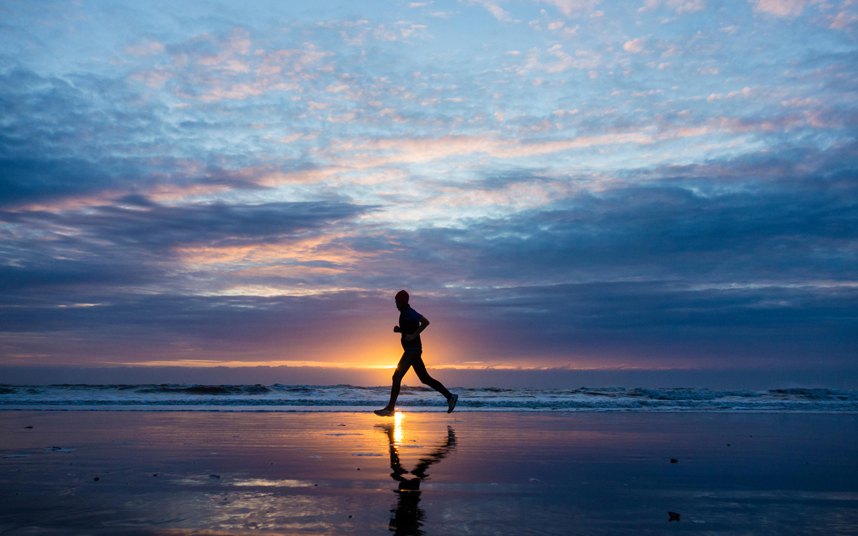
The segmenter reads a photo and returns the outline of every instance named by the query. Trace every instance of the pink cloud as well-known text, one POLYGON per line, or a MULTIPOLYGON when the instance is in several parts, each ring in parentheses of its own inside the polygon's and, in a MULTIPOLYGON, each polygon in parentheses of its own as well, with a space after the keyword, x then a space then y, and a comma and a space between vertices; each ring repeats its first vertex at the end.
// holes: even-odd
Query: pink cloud
POLYGON ((519 74, 523 76, 531 71, 554 73, 561 73, 571 69, 592 70, 602 66, 602 57, 596 52, 581 49, 575 50, 573 54, 567 53, 562 44, 554 44, 545 51, 546 55, 550 57, 547 62, 541 59, 539 50, 533 49, 529 52, 524 64, 519 70, 519 74))
POLYGON ((432 161, 483 154, 498 159, 524 158, 600 146, 628 144, 648 144, 656 141, 650 134, 636 131, 629 131, 590 136, 583 136, 569 139, 537 142, 525 142, 513 139, 504 139, 485 136, 447 136, 433 139, 416 138, 379 139, 360 142, 343 142, 330 146, 326 153, 335 165, 344 169, 367 169, 392 165, 405 165, 420 164, 432 161))
MULTIPOLYGON (((183 99, 210 102, 225 100, 241 100, 273 92, 302 92, 309 82, 333 71, 333 67, 328 61, 332 54, 321 50, 313 43, 305 43, 301 48, 272 50, 252 50, 252 41, 246 30, 237 29, 221 40, 209 35, 197 36, 188 42, 205 42, 218 50, 214 53, 197 54, 194 47, 177 47, 177 51, 170 55, 170 63, 152 69, 142 70, 132 74, 131 79, 139 81, 154 89, 159 89, 170 83, 175 93, 183 99)), ((155 44, 145 44, 133 49, 139 53, 159 49, 155 44)))
POLYGON ((754 4, 754 10, 760 12, 779 17, 795 17, 801 14, 806 4, 806 0, 756 0, 754 4))
POLYGON ((843 9, 837 13, 830 24, 830 28, 840 30, 847 30, 854 26, 858 23, 858 12, 856 12, 856 4, 852 1, 848 1, 843 4, 843 9))
POLYGON ((644 40, 641 38, 637 38, 626 41, 623 45, 624 50, 630 53, 637 54, 643 52, 644 48, 644 40))

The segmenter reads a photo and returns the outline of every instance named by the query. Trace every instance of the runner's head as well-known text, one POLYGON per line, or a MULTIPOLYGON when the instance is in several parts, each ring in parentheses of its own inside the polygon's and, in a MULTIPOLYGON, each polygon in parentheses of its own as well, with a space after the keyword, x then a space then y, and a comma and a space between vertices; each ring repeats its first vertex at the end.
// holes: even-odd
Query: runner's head
POLYGON ((409 304, 409 294, 404 290, 400 290, 395 296, 395 302, 398 309, 401 309, 409 304))

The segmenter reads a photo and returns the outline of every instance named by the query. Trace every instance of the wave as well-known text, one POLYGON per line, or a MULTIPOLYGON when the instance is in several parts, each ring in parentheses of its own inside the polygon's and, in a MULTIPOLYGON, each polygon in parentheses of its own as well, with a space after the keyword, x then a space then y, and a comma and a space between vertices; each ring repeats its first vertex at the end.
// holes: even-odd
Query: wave
POLYGON ((249 394, 261 394, 271 392, 269 388, 260 384, 250 385, 194 385, 190 386, 170 384, 164 384, 153 387, 142 387, 136 390, 139 393, 175 393, 195 395, 226 395, 249 394))
MULTIPOLYGON (((387 400, 389 387, 292 385, 274 384, 270 385, 132 384, 98 385, 64 384, 60 385, 0 385, 0 410, 43 409, 183 410, 230 411, 329 411, 333 410, 358 411, 383 405, 387 400)), ((590 388, 550 389, 489 387, 453 389, 461 396, 458 411, 611 411, 674 412, 689 411, 712 412, 799 412, 858 413, 858 392, 818 388, 780 388, 762 391, 740 390, 716 390, 689 388, 590 388)), ((443 399, 432 390, 423 386, 403 386, 398 406, 417 411, 435 409, 445 405, 443 399)))

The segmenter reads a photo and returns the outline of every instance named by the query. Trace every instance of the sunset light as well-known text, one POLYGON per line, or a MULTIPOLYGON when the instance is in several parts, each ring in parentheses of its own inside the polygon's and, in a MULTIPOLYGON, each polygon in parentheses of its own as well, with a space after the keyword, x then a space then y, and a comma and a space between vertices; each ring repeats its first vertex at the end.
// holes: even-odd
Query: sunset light
POLYGON ((209 534, 496 535, 783 534, 858 534, 858 0, 2 0, 0 4, 0 495, 0 533, 64 535, 209 534))
POLYGON ((686 1, 448 0, 424 2, 181 2, 4 2, 3 7, 0 163, 0 245, 3 250, 0 367, 170 368, 278 368, 290 379, 309 371, 389 370, 399 357, 392 294, 404 287, 414 294, 416 310, 433 321, 426 337, 426 362, 457 381, 475 381, 457 371, 565 371, 701 371, 722 371, 726 382, 770 377, 858 382, 855 364, 858 243, 855 44, 858 16, 855 2, 686 1))

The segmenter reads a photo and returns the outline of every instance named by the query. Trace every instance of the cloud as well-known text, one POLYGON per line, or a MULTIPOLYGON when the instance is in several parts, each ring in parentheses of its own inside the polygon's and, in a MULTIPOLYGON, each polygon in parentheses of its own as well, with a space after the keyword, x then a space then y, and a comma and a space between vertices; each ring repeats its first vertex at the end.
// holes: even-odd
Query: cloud
POLYGON ((146 40, 127 46, 124 53, 134 56, 148 56, 160 54, 164 52, 166 48, 163 42, 150 40, 146 40))
MULTIPOLYGON (((150 339, 146 353, 172 359, 202 351, 212 358, 326 358, 335 347, 315 338, 348 307, 376 306, 371 296, 392 285, 420 289, 424 305, 445 323, 471 333, 494 333, 490 341, 464 337, 457 355, 511 364, 535 347, 551 362, 624 366, 653 365, 652 354, 661 366, 701 366, 727 355, 761 363, 760 348, 777 349, 784 363, 800 364, 823 336, 829 343, 830 360, 845 359, 854 338, 849 328, 855 298, 856 192, 848 170, 856 148, 843 147, 823 153, 795 150, 697 165, 640 171, 599 190, 565 188, 563 179, 516 172, 488 178, 451 194, 447 201, 487 198, 496 202, 528 199, 539 188, 549 193, 525 210, 474 220, 459 229, 442 226, 405 230, 347 227, 364 209, 337 203, 164 207, 142 198, 128 198, 94 212, 63 216, 17 213, 3 217, 23 231, 47 228, 73 232, 49 248, 30 251, 20 236, 21 251, 42 252, 44 263, 18 258, 5 299, 19 305, 6 318, 5 348, 21 353, 51 350, 28 334, 35 314, 42 333, 77 332, 90 342, 70 342, 69 351, 83 355, 96 345, 111 347, 109 335, 121 329, 125 343, 150 339), (193 278, 217 280, 215 288, 196 281, 194 291, 210 289, 208 296, 178 300, 162 294, 165 288, 184 288, 176 276, 190 268, 193 278), (56 263, 52 251, 73 251, 92 241, 113 254, 56 263), (161 289, 160 297, 128 296, 129 281, 140 287, 161 289), (771 331, 788 329, 791 336, 773 344, 771 331), (103 304, 92 307, 57 307, 82 303, 103 304), (125 288, 118 295, 105 289, 125 288)), ((138 351, 117 349, 127 361, 152 358, 138 351)))
POLYGON ((312 229, 318 229, 331 222, 354 217, 366 211, 366 208, 344 203, 326 202, 285 202, 250 205, 218 203, 170 206, 156 204, 141 196, 127 196, 107 205, 91 207, 84 211, 65 213, 24 212, 4 213, 4 220, 11 223, 45 229, 48 233, 53 229, 71 229, 76 237, 108 242, 116 245, 131 244, 148 248, 167 248, 191 244, 218 244, 231 245, 247 243, 271 242, 312 229))
MULTIPOLYGON (((344 356, 349 339, 353 343, 366 339, 359 331, 367 327, 367 318, 383 318, 389 322, 389 303, 378 298, 363 299, 358 295, 344 293, 336 297, 314 296, 266 298, 252 297, 205 297, 160 295, 114 296, 101 306, 81 308, 59 308, 49 302, 30 308, 18 307, 4 319, 4 329, 0 333, 0 350, 4 354, 41 354, 56 363, 91 359, 94 353, 101 354, 109 361, 150 361, 154 359, 188 359, 197 352, 205 352, 207 359, 316 360, 336 352, 344 356), (357 299, 361 302, 362 310, 355 310, 342 305, 357 299), (332 325, 339 336, 331 337, 332 325), (61 340, 62 351, 54 346, 61 340)), ((352 359, 364 356, 353 348, 352 359)), ((390 337, 390 346, 395 349, 396 340, 390 337)))
MULTIPOLYGON (((110 177, 103 168, 85 160, 68 158, 45 160, 34 158, 0 158, 0 205, 12 205, 39 200, 47 200, 99 191, 110 187, 115 182, 116 177, 110 177)), ((122 168, 121 162, 113 162, 116 168, 122 168)))
POLYGON ((552 6, 565 16, 569 18, 579 15, 592 13, 601 2, 598 0, 539 0, 540 3, 544 3, 552 6))
POLYGON ((645 40, 642 38, 636 38, 626 41, 623 45, 623 49, 630 53, 636 54, 640 53, 644 51, 645 40))
POLYGON ((721 93, 712 93, 707 97, 707 101, 711 102, 719 100, 727 99, 731 99, 739 97, 746 98, 752 96, 752 89, 746 86, 741 89, 729 92, 725 94, 721 93))
MULTIPOLYGON (((0 270, 9 300, 30 300, 34 297, 56 303, 112 302, 117 296, 144 293, 207 293, 238 285, 236 277, 243 277, 239 270, 275 263, 286 266, 273 280, 312 283, 312 278, 325 268, 337 269, 337 263, 347 261, 334 245, 330 229, 365 212, 367 208, 336 202, 272 203, 257 205, 220 204, 173 206, 159 205, 139 196, 128 196, 109 205, 88 207, 84 210, 58 213, 35 211, 0 212, 0 229, 3 233, 5 259, 0 270), (307 269, 289 275, 287 267, 302 265, 307 269), (252 252, 266 249, 276 255, 252 256, 252 252), (246 254, 229 257, 223 252, 243 250, 246 254), (317 246, 307 246, 314 239, 317 246)), ((259 282, 260 276, 244 277, 243 283, 259 282)))
POLYGON ((124 192, 146 188, 170 181, 177 187, 190 182, 212 180, 235 185, 243 179, 237 177, 228 178, 229 172, 198 165, 199 176, 188 176, 187 159, 180 144, 164 143, 166 108, 159 104, 143 107, 137 105, 141 96, 120 83, 96 76, 45 77, 22 68, 0 73, 0 88, 4 102, 16 113, 5 116, 6 123, 0 137, 0 206, 53 201, 70 197, 92 197, 104 192, 124 192))
MULTIPOLYGON (((857 207, 849 200, 855 187, 839 173, 832 175, 823 170, 842 168, 848 162, 854 149, 845 148, 821 154, 794 149, 788 160, 762 156, 681 168, 668 167, 602 184, 599 190, 572 187, 571 180, 565 191, 553 190, 550 203, 537 203, 531 209, 470 222, 466 228, 453 231, 427 230, 403 242, 427 245, 447 264, 429 268, 431 273, 446 273, 450 281, 467 281, 473 285, 502 286, 521 283, 544 284, 595 277, 604 280, 635 280, 640 279, 697 281, 802 280, 814 273, 813 280, 852 281, 849 263, 854 261, 855 236, 848 232, 849 222, 858 219, 857 207)), ((474 183, 472 193, 462 190, 446 201, 514 192, 531 183, 532 188, 564 186, 559 176, 552 179, 507 179, 493 187, 474 183)))
POLYGON ((153 66, 146 64, 131 74, 128 79, 141 81, 153 88, 167 88, 180 98, 205 102, 215 102, 225 100, 242 100, 271 93, 293 93, 302 94, 306 84, 320 78, 322 74, 332 71, 331 59, 332 53, 321 50, 314 42, 299 43, 296 47, 270 49, 254 48, 251 34, 243 28, 237 28, 225 34, 202 34, 178 43, 168 44, 162 48, 168 60, 153 66))
POLYGON ((481 6, 500 22, 513 22, 514 19, 511 16, 506 10, 501 7, 499 3, 493 0, 471 0, 471 3, 481 6))
POLYGON ((333 323, 372 349, 371 323, 390 314, 389 288, 413 287, 432 313, 441 356, 526 363, 694 365, 741 354, 757 365, 774 354, 795 361, 824 349, 829 362, 845 359, 854 343, 856 236, 854 69, 848 34, 850 3, 757 2, 732 14, 729 27, 719 17, 677 16, 702 11, 704 1, 661 0, 634 4, 655 10, 643 16, 619 4, 591 1, 479 2, 438 22, 423 1, 380 11, 368 6, 296 13, 293 6, 214 13, 197 3, 167 15, 136 9, 134 18, 94 5, 77 6, 74 28, 28 24, 39 8, 21 4, 7 25, 0 82, 0 303, 0 353, 50 361, 72 353, 77 361, 129 353, 129 361, 171 359, 325 360, 350 350, 328 335, 333 323), (812 13, 806 22, 768 28, 764 15, 799 18, 812 13), (792 32, 773 48, 762 29, 792 32), (767 50, 765 66, 742 51, 767 50), (474 8, 494 15, 471 25, 474 8), (87 32, 97 24, 120 31, 87 32))
POLYGON ((798 17, 802 12, 807 2, 806 0, 752 0, 755 11, 778 17, 798 17))
POLYGON ((705 0, 668 0, 664 1, 660 0, 645 0, 643 6, 637 10, 640 12, 644 12, 656 9, 662 5, 664 5, 671 9, 678 15, 698 12, 704 10, 706 6, 705 0))
POLYGON ((340 165, 347 165, 353 169, 370 168, 392 165, 417 164, 457 157, 482 154, 501 159, 522 158, 606 145, 627 144, 649 144, 655 140, 649 133, 629 131, 557 140, 535 141, 469 136, 449 136, 431 139, 380 139, 356 142, 348 142, 330 148, 333 154, 342 155, 340 165))
POLYGON ((403 234, 397 242, 408 245, 397 252, 398 261, 419 266, 424 275, 412 284, 434 288, 461 301, 463 313, 453 321, 466 323, 471 315, 486 321, 474 330, 490 329, 502 339, 490 351, 516 353, 537 342, 548 353, 580 355, 611 338, 615 355, 655 352, 690 352, 706 359, 725 353, 755 358, 753 349, 768 343, 768 332, 790 326, 794 336, 778 348, 786 360, 799 361, 821 336, 830 338, 842 359, 851 336, 847 329, 857 286, 852 269, 858 239, 850 230, 858 219, 854 184, 825 172, 833 162, 847 163, 849 152, 835 151, 827 155, 795 154, 789 162, 739 160, 681 170, 666 168, 657 172, 661 180, 645 187, 636 180, 595 193, 569 191, 549 205, 471 222, 464 228, 427 228, 403 234), (685 349, 660 346, 679 332, 689 337, 685 349), (778 169, 767 186, 758 182, 760 169, 778 169), (725 329, 735 337, 732 343, 723 341, 725 329))
POLYGON ((552 74, 561 73, 571 69, 590 70, 602 67, 602 56, 597 52, 578 49, 572 54, 566 52, 563 46, 559 44, 554 44, 546 50, 546 54, 552 59, 547 62, 541 62, 538 51, 533 50, 528 54, 527 61, 521 72, 536 71, 542 71, 552 74))
POLYGON ((851 30, 858 22, 858 13, 855 8, 855 4, 847 2, 843 4, 843 9, 839 11, 833 18, 830 25, 830 28, 838 30, 851 30))

